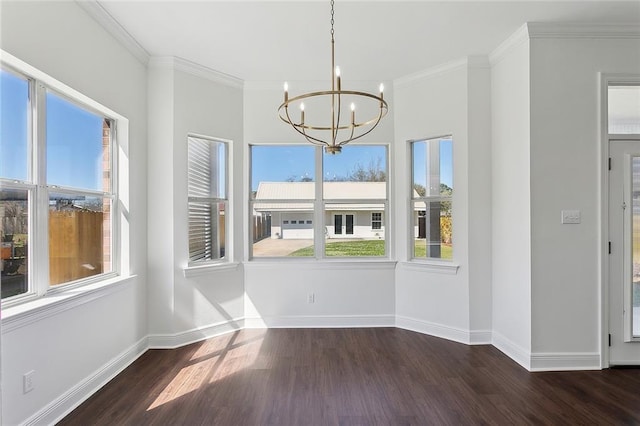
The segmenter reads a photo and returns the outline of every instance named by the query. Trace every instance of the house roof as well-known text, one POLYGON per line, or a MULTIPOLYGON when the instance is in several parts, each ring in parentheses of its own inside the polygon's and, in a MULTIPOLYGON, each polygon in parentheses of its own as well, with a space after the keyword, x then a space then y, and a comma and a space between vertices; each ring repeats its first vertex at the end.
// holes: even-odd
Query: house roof
MULTIPOLYGON (((324 194, 324 199, 328 200, 361 199, 366 200, 379 199, 384 200, 386 197, 386 182, 324 182, 323 188, 324 194)), ((256 200, 311 200, 315 199, 315 182, 260 182, 256 195, 256 200)))
MULTIPOLYGON (((386 182, 323 182, 324 200, 363 200, 363 203, 331 203, 326 206, 330 210, 347 210, 351 211, 358 210, 367 211, 384 209, 384 204, 380 202, 370 202, 374 200, 384 200, 386 196, 386 182)), ((313 209, 312 203, 302 201, 315 200, 315 182, 261 182, 256 193, 255 201, 264 200, 288 200, 294 202, 282 203, 256 203, 253 208, 257 211, 309 211, 313 209), (298 204, 295 200, 302 200, 298 204)))

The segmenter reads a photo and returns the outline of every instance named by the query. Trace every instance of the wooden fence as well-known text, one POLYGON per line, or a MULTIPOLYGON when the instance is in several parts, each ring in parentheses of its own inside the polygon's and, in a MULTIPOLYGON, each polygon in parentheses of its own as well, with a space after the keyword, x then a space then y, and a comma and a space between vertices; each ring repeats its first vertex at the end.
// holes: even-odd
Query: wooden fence
POLYGON ((109 237, 103 234, 104 213, 100 212, 83 211, 49 211, 49 232, 50 284, 55 285, 103 273, 105 256, 109 254, 109 237))

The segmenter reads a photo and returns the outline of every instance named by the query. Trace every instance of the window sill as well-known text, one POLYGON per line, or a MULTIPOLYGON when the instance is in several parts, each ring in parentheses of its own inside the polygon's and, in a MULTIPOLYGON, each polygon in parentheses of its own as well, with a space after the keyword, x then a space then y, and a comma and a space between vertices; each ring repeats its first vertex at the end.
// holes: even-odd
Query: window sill
POLYGON ((126 284, 134 280, 138 276, 133 275, 124 277, 120 276, 67 290, 50 293, 42 297, 19 304, 10 307, 2 310, 2 332, 3 334, 65 311, 113 293, 124 288, 126 284))
POLYGON ((404 269, 416 271, 437 273, 444 274, 456 275, 460 266, 461 265, 451 262, 429 261, 410 261, 406 262, 400 262, 400 264, 404 269))
POLYGON ((244 269, 255 270, 291 267, 292 268, 315 269, 323 270, 324 269, 361 269, 365 270, 378 269, 395 269, 397 263, 395 260, 383 259, 361 259, 357 260, 349 259, 324 259, 322 260, 308 259, 303 260, 299 258, 294 259, 268 258, 258 259, 252 259, 251 261, 244 263, 244 269))
POLYGON ((221 263, 209 264, 194 266, 188 266, 183 269, 183 273, 185 278, 190 278, 205 275, 214 272, 229 270, 236 270, 239 264, 238 262, 227 262, 225 263, 221 263))

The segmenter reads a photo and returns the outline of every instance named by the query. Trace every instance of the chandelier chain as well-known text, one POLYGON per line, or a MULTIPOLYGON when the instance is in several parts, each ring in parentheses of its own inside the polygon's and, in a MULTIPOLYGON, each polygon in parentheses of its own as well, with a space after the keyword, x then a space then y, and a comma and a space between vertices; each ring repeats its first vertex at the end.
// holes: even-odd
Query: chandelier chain
POLYGON ((334 0, 331 0, 331 22, 330 20, 331 26, 331 36, 333 42, 334 36, 334 0))

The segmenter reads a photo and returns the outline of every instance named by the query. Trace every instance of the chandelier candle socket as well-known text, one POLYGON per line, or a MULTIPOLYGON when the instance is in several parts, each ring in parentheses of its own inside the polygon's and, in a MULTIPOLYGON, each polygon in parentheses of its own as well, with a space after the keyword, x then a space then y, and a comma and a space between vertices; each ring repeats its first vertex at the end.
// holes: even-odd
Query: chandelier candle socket
POLYGON ((384 84, 379 85, 379 95, 358 91, 342 90, 340 67, 335 66, 334 15, 334 1, 331 0, 331 90, 311 92, 289 98, 288 83, 284 82, 284 101, 279 107, 278 112, 280 119, 291 126, 309 142, 315 145, 324 146, 326 153, 335 154, 341 152, 342 146, 368 134, 376 127, 388 111, 388 105, 383 96, 384 84), (350 102, 351 118, 349 124, 341 124, 341 118, 342 102, 351 100, 374 104, 377 111, 375 115, 362 121, 356 121, 355 102, 350 102), (316 111, 313 107, 309 112, 313 124, 305 124, 305 106, 303 100, 311 102, 325 98, 330 108, 326 117, 330 119, 326 124, 318 124, 313 117, 316 111), (301 111, 299 122, 294 121, 289 115, 289 107, 298 103, 301 111))

